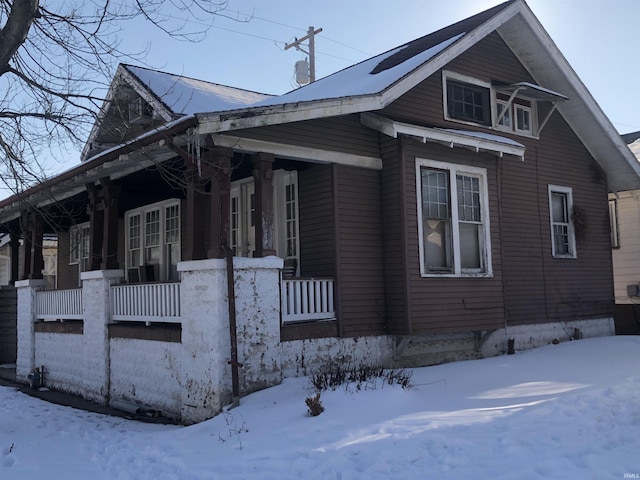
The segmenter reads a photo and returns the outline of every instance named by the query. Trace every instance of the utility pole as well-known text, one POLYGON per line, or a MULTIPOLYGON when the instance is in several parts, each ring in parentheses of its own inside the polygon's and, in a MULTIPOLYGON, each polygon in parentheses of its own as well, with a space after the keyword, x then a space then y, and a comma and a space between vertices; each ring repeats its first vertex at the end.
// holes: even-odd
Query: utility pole
POLYGON ((310 82, 314 82, 316 80, 315 75, 315 35, 322 32, 322 28, 315 30, 313 26, 310 26, 308 30, 308 34, 300 39, 295 38, 295 41, 285 46, 285 50, 294 47, 299 50, 305 53, 309 56, 309 63, 310 65, 309 70, 310 78, 310 82), (308 52, 301 48, 301 43, 309 39, 309 50, 308 52))

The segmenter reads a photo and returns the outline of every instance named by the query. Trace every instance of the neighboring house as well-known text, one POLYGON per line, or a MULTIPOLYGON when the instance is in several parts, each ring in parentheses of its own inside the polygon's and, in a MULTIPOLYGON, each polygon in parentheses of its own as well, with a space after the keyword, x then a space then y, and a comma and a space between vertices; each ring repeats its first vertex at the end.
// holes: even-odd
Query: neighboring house
MULTIPOLYGON (((19 278, 21 273, 20 266, 20 259, 24 254, 21 241, 17 240, 17 254, 12 255, 11 235, 5 234, 0 237, 0 286, 13 284, 19 278)), ((43 267, 42 274, 45 281, 45 288, 51 290, 56 288, 57 256, 57 238, 53 237, 44 237, 43 242, 42 254, 43 256, 43 267)))
POLYGON ((18 378, 25 379, 32 369, 43 365, 47 384, 103 402, 129 402, 157 409, 188 422, 208 418, 238 396, 333 362, 412 366, 504 353, 511 338, 517 350, 575 337, 613 334, 614 297, 607 192, 640 188, 638 163, 524 1, 512 0, 282 96, 269 96, 128 65, 119 68, 79 166, 0 204, 0 220, 7 231, 21 231, 30 248, 19 290, 18 378), (48 225, 58 225, 58 291, 40 292, 38 240, 48 225))
MULTIPOLYGON (((609 194, 609 202, 613 255, 615 295, 615 325, 617 334, 640 334, 640 189, 633 189, 609 194)), ((640 160, 640 131, 622 135, 632 153, 640 160)))

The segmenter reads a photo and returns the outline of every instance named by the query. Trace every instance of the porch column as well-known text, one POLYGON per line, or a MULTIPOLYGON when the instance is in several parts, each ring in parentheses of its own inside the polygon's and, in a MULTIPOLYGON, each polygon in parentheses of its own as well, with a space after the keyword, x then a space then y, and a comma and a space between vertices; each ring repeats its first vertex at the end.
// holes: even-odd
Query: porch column
POLYGON ((274 154, 258 153, 252 156, 253 173, 255 189, 255 241, 256 245, 254 255, 256 257, 260 257, 271 256, 276 254, 274 247, 274 230, 273 226, 274 222, 273 199, 273 170, 274 154))
POLYGON ((109 179, 101 180, 102 188, 102 194, 104 202, 103 224, 102 255, 102 261, 100 265, 100 270, 111 270, 119 268, 117 257, 118 247, 118 224, 120 187, 111 183, 109 179))
POLYGON ((93 184, 86 184, 89 198, 90 236, 89 261, 89 270, 100 270, 102 261, 102 252, 104 232, 104 209, 100 207, 100 200, 97 187, 93 184))
POLYGON ((186 211, 185 260, 197 260, 206 258, 205 237, 205 214, 206 196, 205 189, 206 181, 199 176, 199 173, 195 165, 187 165, 186 179, 187 183, 186 202, 186 211))
POLYGON ((44 267, 44 263, 42 251, 43 241, 43 220, 41 215, 32 211, 27 211, 23 216, 23 231, 24 245, 23 268, 22 279, 42 279, 42 271, 44 267))
POLYGON ((19 280, 19 235, 15 233, 11 233, 10 244, 9 242, 10 250, 10 284, 15 286, 15 282, 19 280))
POLYGON ((110 345, 108 331, 108 326, 111 318, 110 297, 112 285, 120 282, 124 277, 124 270, 99 270, 81 272, 82 288, 83 316, 84 320, 83 326, 84 360, 82 367, 84 396, 99 403, 108 402, 109 396, 110 364, 110 345))
POLYGON ((215 147, 208 152, 211 164, 213 168, 211 177, 210 218, 210 245, 208 253, 208 258, 223 258, 225 255, 225 250, 229 245, 230 189, 231 163, 233 156, 233 150, 229 148, 215 147))
POLYGON ((23 382, 28 382, 28 376, 35 367, 35 334, 34 325, 36 317, 36 292, 44 288, 44 280, 32 280, 26 279, 16 282, 17 296, 17 348, 16 371, 16 379, 23 382))

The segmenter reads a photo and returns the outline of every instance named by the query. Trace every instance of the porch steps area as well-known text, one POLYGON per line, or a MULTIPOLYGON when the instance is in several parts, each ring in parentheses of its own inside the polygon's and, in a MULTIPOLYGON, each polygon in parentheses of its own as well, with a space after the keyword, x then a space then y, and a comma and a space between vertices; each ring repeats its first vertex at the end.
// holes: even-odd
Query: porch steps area
POLYGON ((400 336, 396 338, 394 353, 394 362, 397 367, 408 368, 440 364, 455 361, 475 359, 481 358, 480 351, 483 336, 478 332, 463 332, 459 333, 435 334, 415 336, 400 336))

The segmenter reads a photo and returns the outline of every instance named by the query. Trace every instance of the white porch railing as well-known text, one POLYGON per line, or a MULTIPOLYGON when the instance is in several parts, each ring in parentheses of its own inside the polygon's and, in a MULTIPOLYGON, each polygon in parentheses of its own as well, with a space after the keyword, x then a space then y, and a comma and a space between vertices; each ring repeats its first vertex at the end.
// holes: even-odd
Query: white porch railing
POLYGON ((148 323, 153 322, 178 322, 180 318, 180 283, 154 283, 150 284, 120 285, 111 287, 112 311, 112 321, 144 321, 148 323))
POLYGON ((281 311, 283 323, 316 320, 326 320, 335 318, 334 295, 334 279, 290 278, 281 280, 281 311))
POLYGON ((83 319, 82 289, 77 289, 41 291, 36 292, 36 318, 40 320, 65 319, 83 319))

